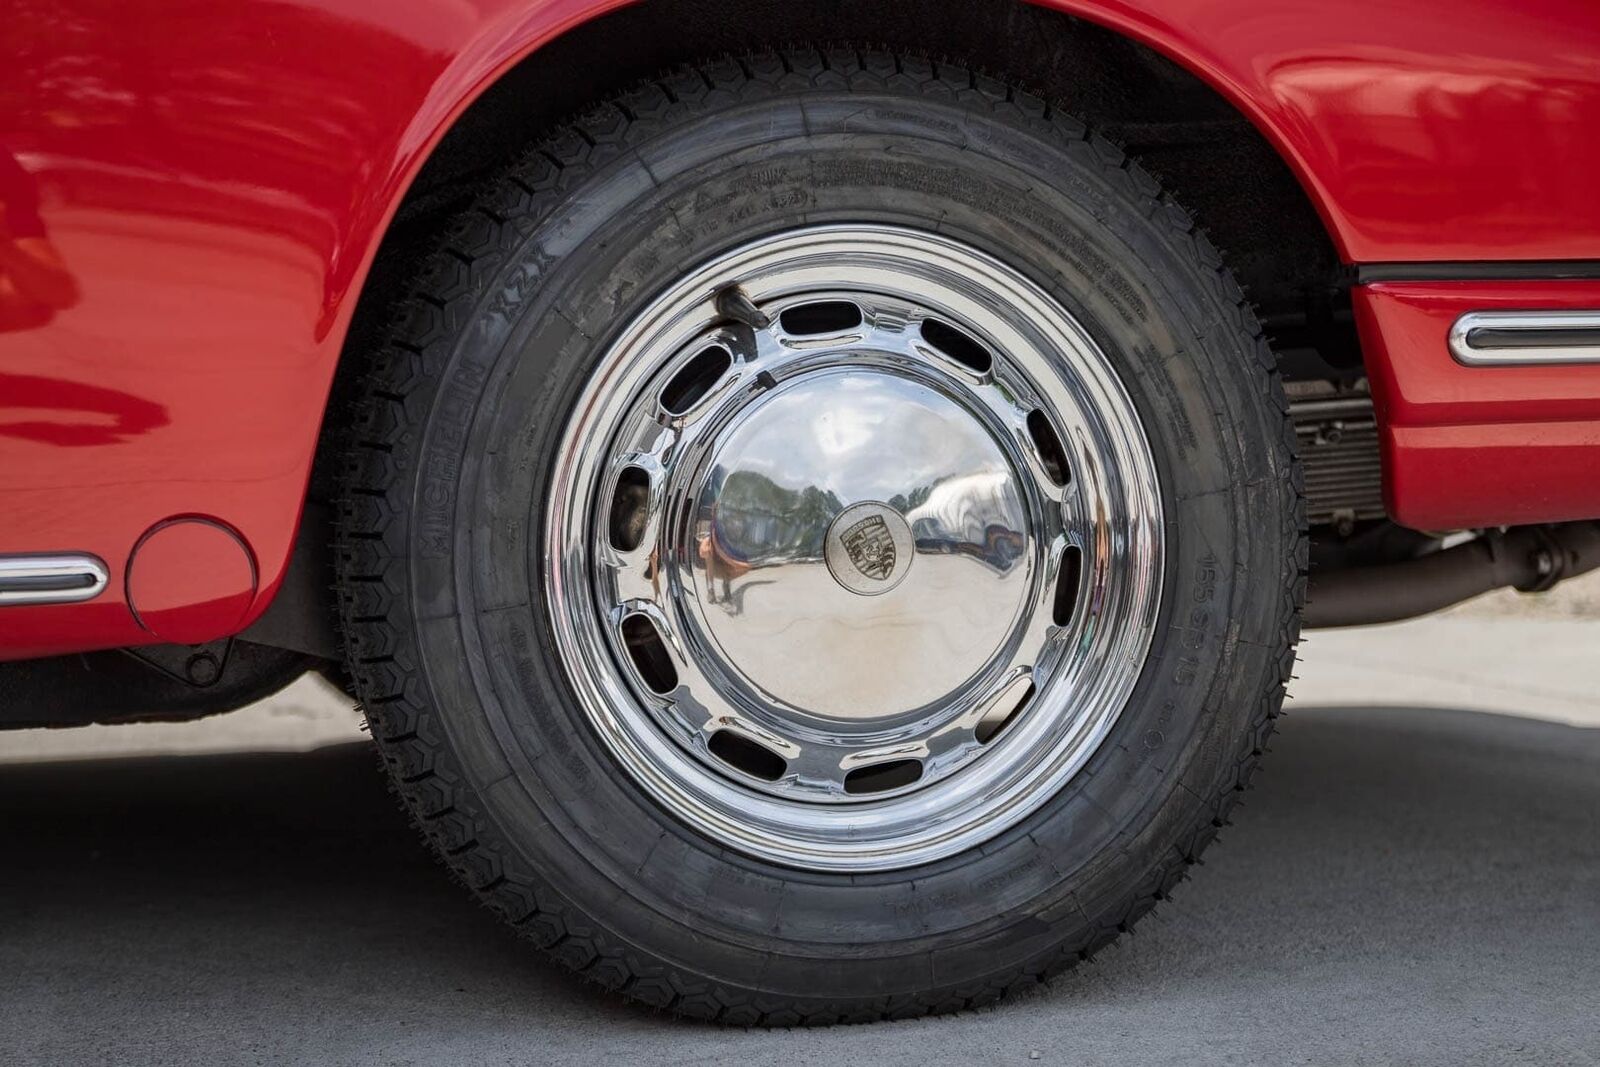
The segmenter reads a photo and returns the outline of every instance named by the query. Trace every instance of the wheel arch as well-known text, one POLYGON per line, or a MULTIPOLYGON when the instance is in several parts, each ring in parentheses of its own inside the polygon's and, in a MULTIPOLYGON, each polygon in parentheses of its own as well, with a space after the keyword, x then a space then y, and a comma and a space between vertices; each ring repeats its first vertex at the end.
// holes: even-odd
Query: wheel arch
MULTIPOLYGON (((1274 332, 1295 342, 1308 319, 1307 304, 1337 294, 1342 244, 1316 186, 1307 182, 1273 114, 1176 22, 1108 0, 990 0, 920 0, 847 11, 841 0, 557 0, 489 22, 447 62, 398 141, 390 177, 370 202, 382 206, 340 309, 346 326, 309 492, 311 500, 330 499, 331 455, 348 380, 356 371, 350 353, 372 343, 392 299, 439 215, 447 214, 474 177, 495 167, 535 135, 618 90, 695 56, 836 39, 841 23, 857 29, 860 42, 951 57, 1056 100, 1141 159, 1204 225, 1274 332)), ((1360 359, 1353 330, 1340 327, 1332 343, 1346 361, 1360 359)), ((307 530, 299 537, 292 567, 303 568, 304 546, 329 540, 307 530)))
MULTIPOLYGON (((1296 342, 1308 322, 1343 300, 1345 247, 1337 210, 1293 148, 1291 110, 1251 89, 1246 74, 1229 68, 1199 33, 1179 20, 1182 4, 1128 6, 1115 0, 918 0, 857 10, 835 0, 555 0, 486 24, 446 65, 397 143, 389 177, 369 202, 374 213, 365 236, 345 246, 361 255, 359 266, 330 273, 330 288, 341 275, 349 278, 343 298, 331 290, 327 298, 343 312, 344 353, 362 338, 362 310, 381 306, 394 272, 405 268, 407 237, 449 206, 461 184, 505 159, 529 138, 605 96, 699 54, 838 39, 840 24, 856 29, 860 42, 945 55, 1025 86, 1061 104, 1141 160, 1204 226, 1280 341, 1296 342)), ((1330 335, 1314 338, 1347 364, 1361 359, 1352 326, 1342 321, 1330 335)))
MULTIPOLYGON (((943 55, 1023 85, 1066 107, 1120 144, 1165 181, 1228 253, 1246 254, 1259 237, 1225 199, 1252 199, 1273 213, 1293 215, 1292 243, 1330 271, 1347 258, 1345 228, 1333 196, 1297 149, 1296 131, 1307 121, 1288 101, 1273 99, 1264 80, 1224 58, 1177 2, 1135 6, 1111 0, 918 0, 862 11, 836 0, 555 0, 485 24, 442 70, 397 143, 388 178, 372 199, 377 216, 361 243, 361 265, 351 274, 350 296, 365 292, 385 240, 408 221, 428 211, 448 185, 498 161, 528 137, 626 85, 708 52, 738 52, 787 44, 845 41, 943 55), (1240 197, 1234 177, 1248 175, 1250 197, 1240 197), (1218 142, 1205 151, 1197 138, 1218 142)), ((1249 291, 1259 288, 1248 266, 1234 265, 1249 291)))

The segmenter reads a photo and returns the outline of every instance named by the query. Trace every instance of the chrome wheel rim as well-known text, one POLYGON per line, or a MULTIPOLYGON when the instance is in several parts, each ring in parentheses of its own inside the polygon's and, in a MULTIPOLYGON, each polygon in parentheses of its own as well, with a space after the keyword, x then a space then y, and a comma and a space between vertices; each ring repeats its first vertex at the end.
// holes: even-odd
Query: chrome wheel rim
POLYGON ((1160 599, 1163 521, 1155 466, 1133 405, 1100 348, 1059 303, 1005 263, 947 237, 896 227, 811 227, 763 239, 689 271, 623 329, 582 393, 555 455, 543 572, 558 652, 585 715, 628 773, 669 813, 719 843, 784 866, 862 873, 928 863, 998 835, 1055 794, 1094 753, 1128 700, 1148 651, 1160 599))

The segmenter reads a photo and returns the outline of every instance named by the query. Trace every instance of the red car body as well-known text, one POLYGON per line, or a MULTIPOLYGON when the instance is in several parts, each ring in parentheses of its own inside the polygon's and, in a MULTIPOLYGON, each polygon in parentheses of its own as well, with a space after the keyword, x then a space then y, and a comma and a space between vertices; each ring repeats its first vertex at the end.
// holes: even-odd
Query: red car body
MULTIPOLYGON (((237 0, 21 0, 5 18, 0 85, 0 144, 22 174, 5 189, 12 225, 30 201, 73 284, 29 306, 0 337, 0 556, 73 550, 105 560, 109 583, 92 601, 0 609, 0 660, 170 640, 201 641, 240 631, 267 608, 289 561, 331 383, 363 284, 402 197, 452 122, 505 72, 571 29, 618 6, 618 0, 237 0)), ((1600 308, 1600 13, 1590 0, 1413 0, 1352 6, 1339 0, 1048 0, 1048 4, 1152 47, 1215 88, 1267 138, 1300 181, 1353 279, 1353 299, 1381 430, 1386 502, 1394 520, 1423 530, 1518 524, 1600 516, 1600 366, 1468 367, 1451 359, 1446 334, 1463 310, 1600 308)))

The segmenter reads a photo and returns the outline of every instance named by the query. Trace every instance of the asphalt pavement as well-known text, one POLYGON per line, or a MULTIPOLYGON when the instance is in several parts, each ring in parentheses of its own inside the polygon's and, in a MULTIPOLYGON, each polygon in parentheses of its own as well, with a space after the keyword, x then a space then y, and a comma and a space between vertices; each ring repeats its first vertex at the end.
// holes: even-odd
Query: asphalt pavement
MULTIPOLYGON (((1245 808, 1177 895, 1094 963, 991 1009, 931 1020, 806 1031, 751 1032, 673 1021, 581 984, 513 939, 426 855, 384 785, 345 705, 297 690, 314 712, 275 714, 321 747, 305 752, 188 751, 75 759, 69 733, 38 736, 0 767, 0 1064, 358 1064, 761 1063, 918 1064, 1600 1064, 1600 703, 1591 695, 1600 635, 1595 622, 1499 625, 1448 619, 1425 628, 1313 636, 1306 649, 1311 697, 1368 696, 1364 708, 1296 700, 1245 808), (1490 678, 1484 649, 1526 649, 1534 667, 1490 678), (1418 695, 1443 693, 1456 703, 1422 708, 1418 695)), ((242 712, 245 747, 269 747, 242 712)), ((80 732, 87 752, 107 752, 103 738, 80 732)))

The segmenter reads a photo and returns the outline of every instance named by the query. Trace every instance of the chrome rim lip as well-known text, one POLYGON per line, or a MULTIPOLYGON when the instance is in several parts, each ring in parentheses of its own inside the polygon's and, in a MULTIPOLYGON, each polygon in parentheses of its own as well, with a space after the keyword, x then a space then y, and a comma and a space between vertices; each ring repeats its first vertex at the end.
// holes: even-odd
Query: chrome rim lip
MULTIPOLYGON (((1159 606, 1163 566, 1162 515, 1155 465, 1131 401, 1099 347, 1066 310, 1025 277, 984 253, 944 236, 899 227, 850 225, 810 227, 759 240, 694 269, 637 315, 604 357, 574 408, 557 454, 546 519, 544 573, 557 648, 580 705, 604 742, 638 783, 671 813, 719 843, 779 864, 823 871, 862 872, 915 866, 959 852, 1001 833, 1054 795, 1091 757, 1131 694, 1149 650, 1159 606), (617 658, 611 611, 596 603, 594 531, 619 427, 644 387, 662 374, 663 361, 707 331, 716 289, 737 282, 759 306, 799 293, 876 292, 901 286, 938 294, 932 307, 986 339, 1033 384, 1058 427, 1073 468, 1073 491, 1062 505, 1067 524, 1080 532, 1084 574, 1078 611, 1032 665, 1049 677, 1031 707, 993 745, 956 772, 887 796, 844 803, 809 803, 772 795, 716 770, 662 730, 650 710, 654 698, 617 658)), ((1059 555, 1037 558, 1040 582, 1052 579, 1059 555)))

